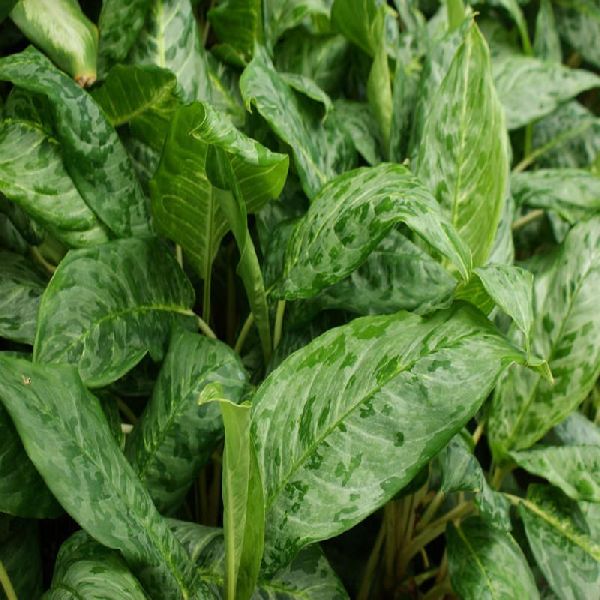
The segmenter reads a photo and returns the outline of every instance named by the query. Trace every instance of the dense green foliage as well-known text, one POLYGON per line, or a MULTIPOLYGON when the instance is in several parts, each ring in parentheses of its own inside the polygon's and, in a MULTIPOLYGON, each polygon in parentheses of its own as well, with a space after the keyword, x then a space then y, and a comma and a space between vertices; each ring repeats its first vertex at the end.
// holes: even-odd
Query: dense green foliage
POLYGON ((600 591, 600 22, 597 0, 292 0, 0 0, 0 600, 381 599, 597 599, 600 591))

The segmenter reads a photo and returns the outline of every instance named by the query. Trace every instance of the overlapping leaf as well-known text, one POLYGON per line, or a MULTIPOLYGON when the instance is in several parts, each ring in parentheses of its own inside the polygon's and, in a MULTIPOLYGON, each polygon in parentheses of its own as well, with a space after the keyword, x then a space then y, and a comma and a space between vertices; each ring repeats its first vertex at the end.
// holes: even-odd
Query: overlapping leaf
POLYGON ((428 187, 450 217, 453 225, 471 249, 475 267, 484 264, 490 252, 502 212, 508 177, 508 156, 503 113, 494 89, 487 45, 475 24, 468 29, 464 41, 457 51, 447 74, 432 101, 425 123, 417 161, 417 174, 428 187))
POLYGON ((600 372, 600 353, 596 340, 600 332, 600 320, 595 302, 600 284, 600 231, 597 218, 578 224, 570 231, 557 257, 535 291, 534 309, 535 321, 532 330, 532 351, 548 361, 555 382, 544 381, 537 374, 515 367, 510 369, 496 390, 490 421, 490 435, 494 452, 498 456, 507 451, 527 448, 568 415, 585 397, 595 382, 600 372))
POLYGON ((54 123, 66 169, 85 202, 117 237, 148 234, 149 224, 146 200, 120 140, 101 109, 73 80, 53 66, 48 59, 31 46, 25 51, 0 59, 0 79, 10 81, 17 86, 46 96, 50 102, 55 119, 54 123))
POLYGON ((425 319, 409 313, 359 318, 340 328, 330 330, 285 360, 261 385, 253 400, 252 431, 265 491, 266 513, 265 565, 269 571, 290 561, 303 546, 344 532, 379 507, 406 485, 473 415, 494 384, 504 364, 523 358, 493 328, 479 312, 464 305, 425 319))
POLYGON ((0 356, 0 399, 11 416, 30 458, 62 505, 94 538, 107 547, 120 550, 130 566, 150 589, 158 588, 165 599, 187 599, 203 597, 189 558, 156 510, 149 495, 116 444, 97 399, 85 389, 74 367, 36 365, 24 360, 0 356))
POLYGON ((121 240, 88 249, 71 251, 60 264, 41 300, 34 351, 34 361, 46 363, 67 363, 76 365, 83 380, 89 387, 100 387, 113 382, 133 367, 148 353, 156 360, 162 359, 172 324, 177 321, 186 323, 191 318, 194 293, 191 285, 177 263, 175 257, 161 241, 151 238, 146 240, 136 239, 121 240))
POLYGON ((287 299, 310 297, 323 288, 339 281, 358 267, 396 223, 404 222, 454 264, 463 277, 467 277, 470 270, 470 253, 451 224, 441 213, 435 201, 418 180, 404 166, 384 163, 376 167, 356 169, 337 177, 324 187, 314 199, 307 214, 298 224, 292 235, 286 255, 286 265, 280 294, 287 299))
POLYGON ((199 406, 198 401, 210 386, 218 386, 220 397, 238 402, 244 392, 246 376, 238 358, 230 349, 220 342, 183 330, 173 332, 170 345, 154 389, 152 397, 127 441, 126 454, 139 477, 147 488, 156 506, 163 512, 171 511, 179 505, 202 465, 208 461, 213 450, 223 436, 223 426, 218 406, 212 403, 199 406))

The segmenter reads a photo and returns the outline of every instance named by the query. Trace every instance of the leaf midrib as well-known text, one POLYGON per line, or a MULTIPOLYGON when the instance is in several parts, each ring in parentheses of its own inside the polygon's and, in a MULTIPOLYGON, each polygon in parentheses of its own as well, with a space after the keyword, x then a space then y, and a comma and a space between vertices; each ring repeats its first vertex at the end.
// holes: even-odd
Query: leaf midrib
MULTIPOLYGON (((347 417, 364 403, 377 393, 399 375, 405 372, 409 372, 424 356, 420 354, 415 359, 404 364, 398 366, 385 382, 376 386, 366 393, 360 396, 359 401, 352 405, 336 420, 319 435, 313 441, 293 465, 270 496, 268 500, 265 504, 265 513, 271 508, 281 491, 287 484, 291 478, 322 443, 347 417)), ((440 351, 440 350, 450 348, 465 339, 471 337, 472 332, 467 332, 453 339, 446 345, 440 345, 425 356, 429 356, 440 351)), ((425 339, 431 334, 431 330, 417 342, 422 344, 425 339)))
MULTIPOLYGON (((82 344, 95 328, 107 321, 138 312, 164 311, 189 316, 193 316, 193 311, 182 306, 170 305, 138 305, 121 310, 108 313, 98 320, 93 322, 82 334, 73 340, 63 349, 61 353, 53 357, 52 363, 60 362, 61 359, 76 346, 82 344)), ((34 352, 36 362, 40 360, 39 354, 42 350, 38 352, 34 352)), ((39 335, 39 329, 36 335, 36 343, 39 335)))

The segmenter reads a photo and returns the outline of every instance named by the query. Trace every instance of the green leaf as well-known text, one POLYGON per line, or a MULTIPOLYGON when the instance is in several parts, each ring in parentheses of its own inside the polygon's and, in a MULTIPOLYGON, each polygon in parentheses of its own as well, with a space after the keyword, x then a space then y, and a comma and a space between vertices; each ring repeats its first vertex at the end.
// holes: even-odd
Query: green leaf
POLYGON ((591 540, 583 526, 583 519, 574 503, 549 486, 534 484, 529 486, 527 499, 519 502, 519 513, 524 523, 528 541, 536 561, 553 590, 561 598, 578 599, 582 600, 596 596, 600 582, 600 545, 591 540))
POLYGON ((0 79, 10 81, 15 85, 46 96, 52 107, 58 139, 66 168, 84 201, 114 234, 122 237, 147 234, 149 229, 146 201, 120 140, 101 109, 88 94, 66 75, 57 69, 36 49, 30 47, 22 52, 0 59, 0 79))
POLYGON ((137 474, 148 490, 157 508, 162 512, 171 512, 180 505, 201 467, 209 461, 212 452, 223 436, 223 426, 218 407, 213 404, 198 406, 196 401, 213 386, 219 386, 221 396, 238 403, 246 387, 246 375, 237 356, 227 346, 213 339, 183 330, 175 330, 150 400, 128 439, 125 453, 137 474))
MULTIPOLYGON (((282 569, 269 579, 261 578, 258 583, 258 587, 252 600, 304 600, 311 598, 322 600, 347 600, 348 596, 334 571, 317 545, 313 545, 300 552, 290 565, 282 569)), ((223 530, 201 526, 195 523, 171 520, 170 524, 173 532, 192 557, 216 597, 222 597, 222 589, 224 584, 225 548, 223 530)))
POLYGON ((510 504, 502 494, 493 490, 487 482, 481 466, 473 454, 472 441, 468 433, 461 432, 452 438, 446 447, 439 453, 438 458, 442 471, 442 480, 441 491, 448 492, 466 491, 474 493, 474 499, 483 519, 489 524, 510 532, 511 526, 509 511, 510 504))
POLYGON ((491 250, 502 212, 508 179, 508 156, 504 120, 501 107, 495 93, 490 71, 490 61, 487 46, 476 25, 472 24, 452 61, 448 72, 430 105, 417 160, 417 175, 429 188, 451 218, 452 223, 471 250, 474 266, 485 264, 491 250))
POLYGON ((266 514, 265 565, 268 571, 289 562, 301 548, 313 542, 335 536, 359 522, 401 490, 477 411, 506 363, 524 360, 478 311, 463 304, 425 319, 410 313, 359 318, 342 327, 332 329, 286 359, 261 385, 253 400, 252 433, 265 490, 266 514))
POLYGON ((368 104, 343 99, 339 99, 334 101, 335 110, 339 118, 340 123, 347 133, 352 141, 357 151, 371 167, 381 162, 381 151, 379 139, 377 132, 377 123, 369 108, 368 104))
POLYGON ((287 31, 302 24, 305 18, 309 17, 322 16, 328 18, 330 3, 326 0, 269 0, 263 3, 264 23, 265 37, 268 48, 272 49, 280 37, 287 31))
POLYGON ((104 546, 120 550, 130 566, 150 589, 160 589, 164 599, 201 598, 192 565, 185 551, 174 538, 165 522, 156 510, 149 495, 116 444, 97 399, 86 390, 73 367, 60 365, 44 366, 2 355, 0 359, 0 399, 11 416, 28 455, 62 505, 85 530, 104 546))
POLYGON ((150 10, 147 16, 145 25, 130 52, 129 61, 136 65, 152 65, 171 70, 176 76, 185 102, 196 100, 211 100, 211 90, 207 57, 200 39, 196 22, 190 0, 151 0, 150 10))
POLYGON ((506 115, 506 124, 509 129, 516 129, 552 112, 562 103, 588 89, 600 86, 600 77, 588 71, 573 69, 551 62, 545 62, 535 58, 513 55, 497 57, 493 65, 494 82, 506 115))
POLYGON ((109 598, 126 598, 132 600, 147 600, 147 596, 139 582, 128 569, 127 565, 119 553, 103 546, 92 539, 84 531, 79 531, 67 539, 62 545, 57 556, 54 573, 50 589, 44 597, 45 600, 60 600, 65 598, 65 593, 74 598, 84 598, 88 600, 105 600, 109 598))
POLYGON ((19 0, 10 13, 10 17, 28 39, 43 51, 59 68, 68 73, 82 86, 90 85, 96 81, 96 62, 98 46, 98 30, 82 11, 77 0, 54 0, 50 3, 43 0, 19 0))
POLYGON ((349 50, 349 43, 340 35, 309 35, 305 29, 298 28, 289 32, 277 46, 275 57, 277 70, 281 72, 294 72, 310 78, 322 89, 329 94, 334 94, 338 92, 346 75, 346 67, 349 50))
POLYGON ((332 102, 328 95, 311 79, 301 74, 284 72, 278 74, 286 84, 295 91, 306 96, 308 98, 323 105, 323 119, 325 119, 332 106, 332 102))
POLYGON ((208 12, 208 19, 216 34, 219 41, 240 57, 240 61, 242 65, 246 63, 252 58, 256 45, 263 43, 262 6, 262 0, 224 0, 208 12))
POLYGON ((350 0, 334 0, 331 10, 331 22, 334 29, 340 32, 351 42, 371 56, 376 54, 380 39, 381 32, 373 26, 379 12, 378 3, 374 0, 362 0, 358 2, 350 0))
POLYGON ((550 434, 552 438, 552 443, 568 446, 573 445, 596 446, 600 446, 600 427, 592 422, 579 412, 574 412, 551 430, 550 434))
POLYGON ((599 220, 595 218, 574 227, 569 233, 545 277, 537 276, 541 281, 540 288, 535 290, 534 311, 535 319, 532 331, 532 352, 547 361, 554 378, 554 383, 540 379, 539 375, 516 367, 510 369, 500 382, 495 394, 490 417, 490 439, 494 455, 498 458, 509 451, 525 449, 537 441, 552 427, 564 419, 585 398, 600 374, 600 350, 596 342, 600 333, 600 316, 595 308, 600 282, 600 235, 599 220))
POLYGON ((548 167, 588 167, 600 152, 600 118, 595 117, 591 112, 576 101, 569 101, 552 113, 535 124, 534 129, 533 141, 535 149, 546 149, 538 160, 540 165, 548 167))
POLYGON ((600 32, 600 8, 597 3, 592 0, 575 0, 575 1, 557 4, 557 21, 561 35, 573 49, 580 53, 585 60, 596 67, 600 67, 600 50, 597 43, 600 32))
POLYGON ((483 599, 518 598, 534 600, 540 597, 525 556, 510 534, 487 524, 479 518, 472 517, 457 526, 450 525, 447 531, 448 553, 448 566, 453 589, 462 600, 479 600, 483 599))
POLYGON ((39 518, 51 518, 59 516, 62 512, 61 508, 25 452, 22 443, 10 417, 0 403, 0 512, 22 517, 39 518))
MULTIPOLYGON (((9 519, 6 535, 0 534, 0 562, 6 570, 17 597, 26 600, 36 600, 40 597, 42 590, 42 563, 39 540, 38 527, 36 522, 17 519, 9 519)), ((1 519, 7 519, 4 515, 1 519)), ((6 598, 3 593, 2 598, 6 598)))
POLYGON ((0 271, 0 336, 23 343, 32 344, 34 339, 39 300, 46 286, 46 281, 28 260, 16 254, 0 251, 0 263, 3 267, 0 271))
POLYGON ((586 170, 563 168, 559 169, 542 169, 530 172, 516 173, 511 178, 511 192, 518 204, 536 208, 542 208, 554 211, 570 223, 574 223, 586 217, 600 213, 600 177, 586 170))
POLYGON ((474 278, 462 289, 457 293, 457 297, 471 302, 484 312, 489 312, 494 304, 498 305, 506 314, 512 318, 516 326, 524 333, 526 346, 529 347, 529 336, 534 320, 532 301, 533 287, 533 275, 524 269, 511 265, 488 265, 474 270, 474 278))
POLYGON ((239 269, 258 325, 265 356, 271 351, 268 313, 262 277, 251 238, 247 233, 246 213, 260 209, 266 201, 279 195, 284 184, 288 166, 288 156, 271 152, 254 140, 247 138, 234 128, 227 118, 205 105, 195 103, 178 110, 173 119, 155 178, 151 182, 153 210, 158 230, 182 246, 193 266, 205 282, 209 282, 212 264, 222 238, 231 227, 236 238, 241 256, 239 269), (211 181, 210 177, 218 174, 219 169, 215 168, 208 174, 209 160, 212 155, 212 165, 228 171, 223 181, 211 181))
POLYGON ((102 79, 114 63, 123 62, 134 44, 142 29, 151 4, 151 0, 132 0, 125 2, 118 0, 103 0, 98 25, 100 35, 98 53, 98 70, 102 79))
POLYGON ((489 4, 497 5, 505 9, 511 17, 517 26, 523 50, 527 55, 531 55, 533 52, 529 36, 527 23, 522 10, 519 4, 518 0, 490 0, 489 4))
POLYGON ((383 163, 377 167, 356 169, 339 176, 326 185, 314 199, 307 214, 298 224, 288 245, 285 274, 280 293, 287 299, 305 298, 315 294, 321 289, 339 281, 358 267, 396 223, 404 222, 452 262, 466 279, 470 270, 469 252, 452 226, 443 216, 431 195, 407 169, 400 165, 383 163))
POLYGON ((92 248, 69 252, 61 262, 43 296, 40 304, 33 360, 42 363, 69 363, 77 366, 83 381, 90 387, 100 387, 115 381, 134 366, 148 353, 155 361, 162 358, 172 324, 177 321, 184 322, 190 319, 194 296, 193 289, 168 248, 157 239, 130 239, 112 242, 92 248))
POLYGON ((40 222, 57 238, 69 246, 79 247, 101 243, 108 241, 108 230, 82 197, 70 176, 65 168, 58 143, 47 135, 40 126, 32 122, 7 119, 0 123, 0 191, 40 222))
POLYGON ((6 19, 14 6, 18 0, 0 0, 0 23, 6 19))
POLYGON ((562 53, 560 40, 558 34, 554 12, 551 0, 541 0, 536 20, 534 47, 534 52, 537 57, 543 60, 560 64, 562 61, 562 53))
POLYGON ((571 445, 564 447, 538 447, 524 451, 511 453, 511 457, 516 461, 518 465, 530 472, 546 479, 559 488, 569 497, 578 500, 600 502, 600 447, 586 445, 582 446, 571 445))
POLYGON ((236 405, 226 400, 219 400, 225 429, 225 445, 223 463, 223 493, 224 513, 223 517, 226 561, 225 569, 226 587, 226 599, 231 600, 248 600, 252 595, 256 586, 263 552, 265 519, 263 491, 256 455, 250 435, 250 405, 236 405))
POLYGON ((340 130, 332 131, 322 125, 319 117, 308 112, 285 81, 274 69, 268 58, 258 54, 246 68, 240 80, 241 92, 248 110, 253 103, 260 114, 269 124, 273 130, 291 149, 303 189, 309 198, 313 198, 322 186, 339 172, 338 154, 343 153, 343 145, 352 143, 342 134, 342 150, 339 146, 340 130))
POLYGON ((376 19, 372 26, 376 32, 377 45, 367 83, 366 93, 368 101, 378 125, 384 149, 384 155, 388 156, 389 152, 393 107, 390 73, 385 42, 385 6, 381 6, 378 11, 376 19))
POLYGON ((112 125, 116 128, 128 123, 130 134, 148 145, 157 152, 161 151, 173 114, 180 103, 177 90, 177 81, 175 75, 170 71, 151 66, 131 66, 117 65, 109 73, 104 84, 93 92, 93 98, 101 106, 112 125))
POLYGON ((322 309, 342 309, 363 315, 370 314, 387 314, 401 310, 413 310, 422 313, 443 305, 449 300, 456 286, 456 280, 435 260, 399 232, 392 230, 369 255, 365 261, 345 279, 321 291, 314 299, 322 309))
POLYGON ((23 255, 29 250, 29 245, 39 245, 43 240, 45 233, 43 229, 33 221, 29 217, 18 205, 10 201, 0 193, 0 246, 13 252, 23 255))

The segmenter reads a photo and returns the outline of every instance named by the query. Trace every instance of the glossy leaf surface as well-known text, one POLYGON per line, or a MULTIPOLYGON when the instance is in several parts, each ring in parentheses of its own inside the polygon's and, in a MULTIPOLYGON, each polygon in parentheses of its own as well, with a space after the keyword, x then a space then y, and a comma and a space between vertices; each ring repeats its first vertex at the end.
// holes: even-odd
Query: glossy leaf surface
POLYGON ((99 107, 75 82, 51 64, 49 60, 32 46, 20 53, 0 59, 0 79, 11 82, 17 86, 47 97, 52 106, 56 128, 66 167, 83 199, 115 235, 123 237, 148 233, 149 225, 146 200, 131 167, 128 157, 116 133, 99 107))
POLYGON ((151 398, 137 424, 127 440, 126 454, 139 477, 147 488, 160 512, 169 512, 180 504, 199 470, 209 459, 212 452, 223 437, 223 426, 218 406, 211 404, 198 405, 198 401, 209 388, 218 386, 220 397, 239 402, 246 385, 246 376, 238 358, 228 347, 216 340, 183 330, 175 330, 151 398))
POLYGON ((546 284, 536 289, 534 309, 535 319, 532 331, 532 352, 547 360, 554 379, 553 383, 541 379, 538 375, 513 366, 501 381, 496 391, 490 419, 490 431, 492 447, 497 457, 507 451, 525 449, 541 438, 548 430, 567 416, 586 396, 600 373, 600 357, 595 341, 600 332, 600 319, 595 307, 600 273, 600 244, 598 223, 596 218, 578 225, 571 230, 545 278, 546 284))
POLYGON ((501 216, 507 184, 508 170, 508 156, 503 112, 494 89, 487 46, 477 26, 473 24, 469 29, 463 42, 455 54, 448 72, 431 101, 420 144, 416 170, 417 174, 441 204, 458 232, 470 248, 475 267, 484 264, 489 255, 501 216))
POLYGON ((538 447, 524 451, 511 453, 512 458, 516 461, 518 465, 530 472, 546 479, 559 488, 568 496, 576 500, 600 502, 600 447, 587 445, 583 446, 570 445, 565 447, 538 447))
POLYGON ((356 319, 347 325, 327 332, 284 361, 261 385, 253 401, 252 431, 265 491, 266 511, 266 537, 265 564, 269 570, 286 563, 305 545, 345 531, 388 500, 413 478, 427 461, 441 449, 475 412, 493 385, 504 364, 522 359, 476 310, 463 306, 425 319, 409 313, 356 319), (401 426, 416 409, 422 417, 408 427, 401 426))
POLYGON ((455 527, 451 525, 447 531, 448 549, 448 567, 454 590, 463 600, 472 600, 506 598, 524 598, 535 600, 539 595, 534 579, 523 553, 510 534, 487 524, 479 518, 473 517, 455 527))
POLYGON ((97 247, 70 252, 57 269, 41 300, 34 351, 34 361, 48 363, 67 363, 76 365, 83 380, 89 387, 100 387, 116 380, 134 366, 148 353, 156 360, 162 358, 172 323, 189 321, 195 293, 185 275, 178 265, 174 256, 162 242, 156 239, 141 240, 130 239, 112 242, 97 247))
POLYGON ((384 163, 376 167, 358 169, 339 176, 326 185, 314 199, 306 216, 298 223, 288 245, 285 270, 280 294, 287 299, 309 297, 325 287, 339 281, 359 266, 396 223, 404 222, 453 263, 465 279, 470 269, 470 254, 453 227, 441 213, 435 201, 418 180, 404 166, 384 163))
POLYGON ((193 598, 200 597, 194 582, 194 574, 188 556, 172 535, 165 522, 156 510, 149 495, 116 445, 97 399, 86 390, 73 367, 36 365, 24 360, 2 356, 0 360, 0 398, 13 420, 29 456, 65 509, 96 539, 106 546, 120 550, 130 565, 148 585, 161 587, 164 598, 193 598))
POLYGON ((582 525, 581 516, 574 503, 549 486, 531 485, 528 491, 528 498, 519 504, 519 513, 524 524, 529 544, 539 566, 554 591, 560 598, 581 599, 592 597, 597 592, 600 579, 600 545, 589 537, 588 533, 582 525))

